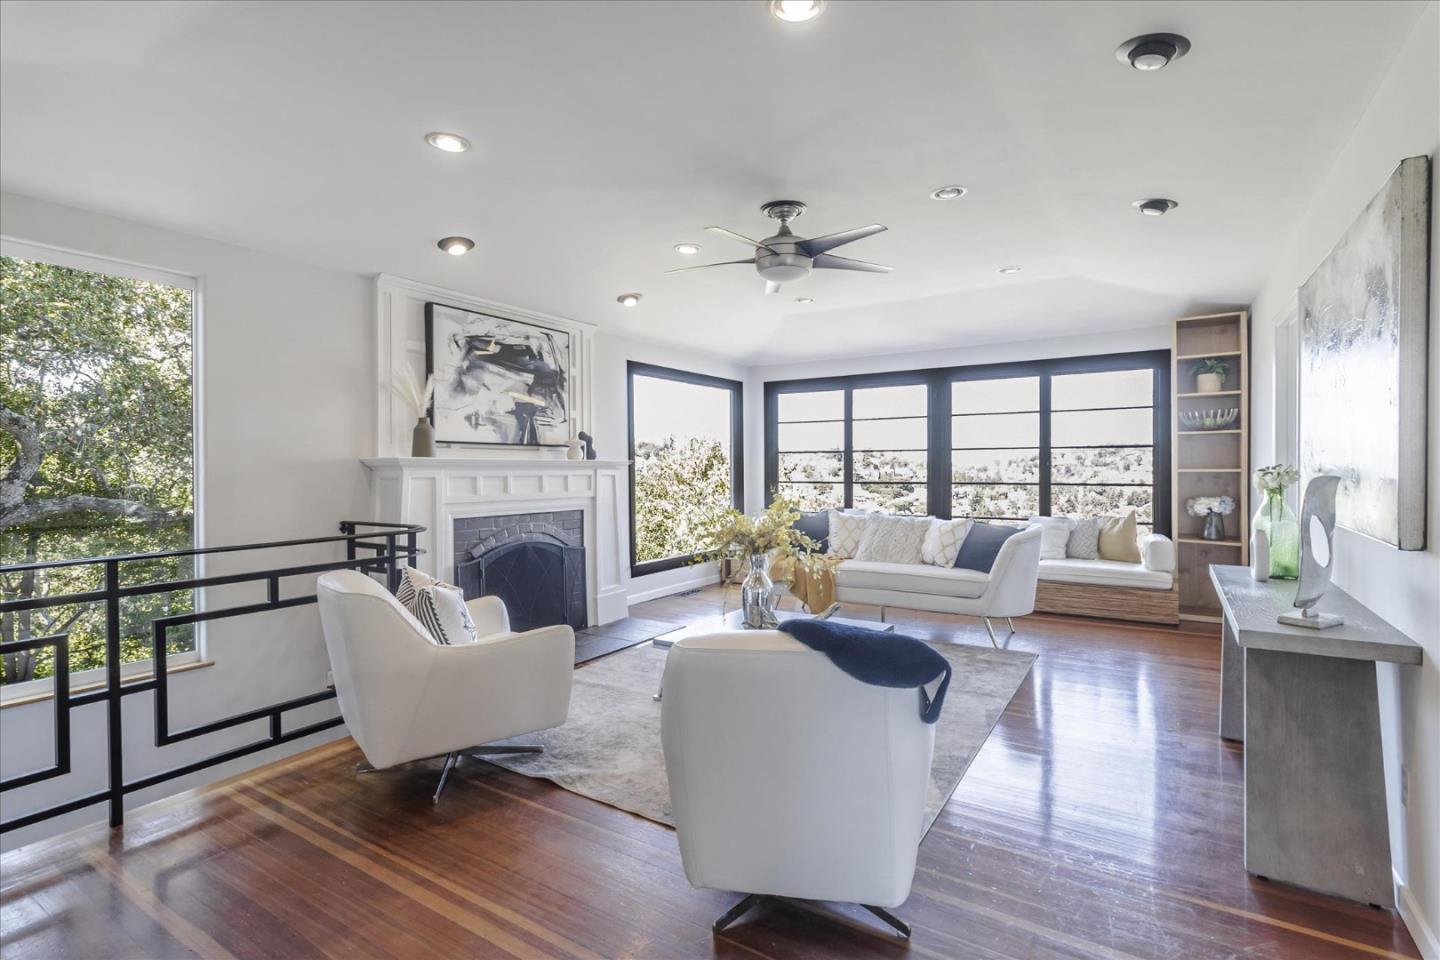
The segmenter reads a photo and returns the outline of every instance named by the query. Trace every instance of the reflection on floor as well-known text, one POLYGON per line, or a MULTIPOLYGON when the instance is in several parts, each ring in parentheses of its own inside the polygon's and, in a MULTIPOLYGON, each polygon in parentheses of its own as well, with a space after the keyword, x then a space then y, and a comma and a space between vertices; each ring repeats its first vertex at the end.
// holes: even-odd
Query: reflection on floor
MULTIPOLYGON (((758 910, 717 938, 708 926, 736 897, 688 887, 671 830, 558 789, 478 762, 457 771, 440 806, 428 802, 434 779, 423 770, 354 777, 358 751, 345 739, 200 792, 135 810, 122 834, 94 828, 5 854, 0 885, 0 938, 5 958, 132 956, 161 957, 472 956, 824 958, 904 955, 859 908, 828 906, 758 910)), ((1417 957, 1414 945, 1395 915, 1248 878, 1242 868, 1242 753, 1215 738, 1219 639, 1214 633, 1029 616, 1008 644, 1041 654, 1034 669, 921 848, 914 892, 898 913, 916 928, 910 955, 931 958, 1417 957)), ((934 639, 989 645, 983 627, 972 619, 890 610, 900 629, 934 639)), ((718 590, 639 604, 635 617, 691 623, 719 614, 718 590)))

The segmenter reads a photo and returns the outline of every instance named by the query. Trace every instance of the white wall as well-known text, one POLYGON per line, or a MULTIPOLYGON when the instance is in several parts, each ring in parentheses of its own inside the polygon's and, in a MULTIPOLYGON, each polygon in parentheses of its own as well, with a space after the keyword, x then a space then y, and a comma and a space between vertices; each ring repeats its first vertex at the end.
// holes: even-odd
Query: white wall
POLYGON ((758 508, 763 502, 764 476, 763 388, 765 382, 786 380, 985 364, 1163 349, 1171 348, 1171 317, 1162 317, 1155 325, 1133 330, 1024 341, 965 345, 941 351, 911 352, 808 362, 757 366, 749 369, 747 379, 746 468, 748 490, 758 491, 746 500, 758 508))
MULTIPOLYGON (((0 231, 12 238, 138 263, 200 278, 203 349, 199 373, 204 440, 199 541, 213 545, 331 534, 340 519, 364 519, 368 506, 367 480, 358 459, 371 453, 374 411, 370 280, 280 259, 227 245, 9 194, 0 194, 0 231)), ((204 653, 216 665, 173 676, 171 684, 171 726, 188 726, 324 688, 327 664, 314 606, 212 624, 204 653)), ((4 794, 5 820, 104 786, 104 706, 98 704, 73 711, 74 774, 4 794)), ((264 722, 159 750, 153 748, 150 694, 128 697, 125 713, 127 780, 263 737, 264 722)), ((51 764, 53 708, 49 702, 0 710, 5 745, 0 765, 5 778, 51 764)), ((309 746, 337 732, 331 731, 131 796, 134 805, 309 746)), ((207 573, 343 558, 343 551, 315 550, 215 558, 207 573)), ((6 849, 40 835, 106 816, 102 805, 4 836, 6 849)), ((286 716, 291 727, 336 714, 332 701, 286 716)), ((211 607, 264 596, 262 585, 205 598, 211 607)), ((300 577, 285 583, 285 596, 309 592, 309 582, 300 577)))
MULTIPOLYGON (((1401 911, 1427 959, 1440 956, 1440 776, 1440 518, 1440 266, 1440 195, 1432 187, 1430 287, 1427 550, 1407 553, 1343 530, 1338 531, 1334 581, 1424 647, 1426 660, 1422 667, 1380 666, 1380 691, 1393 854, 1400 890, 1401 911), (1401 805, 1402 766, 1409 776, 1408 804, 1401 805)), ((1440 4, 1428 3, 1418 23, 1264 283, 1254 303, 1253 354, 1254 387, 1252 461, 1268 463, 1287 455, 1276 449, 1277 426, 1273 401, 1275 327, 1295 293, 1403 158, 1429 154, 1434 175, 1440 141, 1440 4)))
MULTIPOLYGON (((678 349, 671 346, 619 337, 602 332, 595 334, 593 399, 595 429, 592 434, 599 456, 625 458, 628 446, 627 367, 630 360, 745 382, 748 371, 744 367, 712 355, 678 349)), ((632 604, 677 592, 717 582, 718 574, 713 563, 642 576, 629 581, 629 599, 632 604)), ((752 487, 749 460, 758 394, 747 388, 744 393, 744 418, 746 469, 745 506, 756 510, 761 504, 758 487, 752 487)))

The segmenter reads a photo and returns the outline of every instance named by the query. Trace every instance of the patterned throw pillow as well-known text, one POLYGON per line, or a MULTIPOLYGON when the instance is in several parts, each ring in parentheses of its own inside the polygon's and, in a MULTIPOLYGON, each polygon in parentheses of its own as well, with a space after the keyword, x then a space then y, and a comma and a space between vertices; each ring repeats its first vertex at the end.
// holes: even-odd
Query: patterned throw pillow
POLYGON ((411 611, 426 628, 436 643, 442 645, 451 645, 475 642, 478 638, 477 631, 467 609, 462 592, 448 584, 437 584, 418 589, 415 605, 411 611))
POLYGON ((1102 520, 1095 518, 1076 518, 1065 548, 1065 554, 1067 558, 1098 560, 1098 543, 1102 520))
POLYGON ((855 556, 857 560, 906 564, 921 564, 922 547, 931 518, 872 514, 866 518, 866 523, 855 556))
POLYGON ((857 513, 838 510, 832 510, 829 514, 829 533, 827 554, 843 559, 855 558, 868 516, 864 513, 857 513))
POLYGON ((952 567, 973 522, 969 517, 949 520, 931 519, 921 550, 921 559, 925 563, 942 567, 952 567))
POLYGON ((436 643, 446 645, 469 642, 479 638, 464 601, 463 593, 459 587, 440 581, 413 567, 404 567, 401 572, 401 579, 395 594, 398 602, 424 625, 436 643))

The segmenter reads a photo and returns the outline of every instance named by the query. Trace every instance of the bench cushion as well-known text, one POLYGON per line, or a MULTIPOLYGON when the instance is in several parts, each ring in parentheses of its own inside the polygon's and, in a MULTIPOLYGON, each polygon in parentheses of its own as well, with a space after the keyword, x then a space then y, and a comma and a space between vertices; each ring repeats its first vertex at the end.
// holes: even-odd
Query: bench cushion
POLYGON ((927 564, 906 564, 856 560, 842 561, 835 570, 836 587, 872 589, 968 598, 976 598, 982 595, 988 582, 986 573, 959 567, 942 568, 927 564))
POLYGON ((1042 560, 1039 565, 1039 579, 1068 583, 1166 590, 1172 587, 1172 576, 1170 572, 1150 570, 1138 563, 1130 563, 1117 561, 1072 559, 1042 560))

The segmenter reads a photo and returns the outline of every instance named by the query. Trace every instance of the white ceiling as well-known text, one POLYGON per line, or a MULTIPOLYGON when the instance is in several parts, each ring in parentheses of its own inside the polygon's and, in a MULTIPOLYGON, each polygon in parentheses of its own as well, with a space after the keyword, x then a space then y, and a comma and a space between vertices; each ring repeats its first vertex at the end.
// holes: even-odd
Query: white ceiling
POLYGON ((820 19, 798 26, 775 22, 763 1, 615 3, 6 3, 0 6, 0 188, 353 271, 394 273, 750 362, 908 350, 1153 325, 1194 307, 1248 302, 1419 13, 1421 3, 1092 2, 968 3, 832 1, 820 19), (758 205, 780 197, 810 204, 796 231, 808 237, 879 221, 891 230, 836 252, 895 265, 891 276, 823 270, 769 298, 750 266, 665 276, 667 267, 749 256, 743 246, 701 231, 716 223, 756 237, 772 232, 758 205), (1121 41, 1148 30, 1182 32, 1195 43, 1190 56, 1153 75, 1122 67, 1112 53, 1121 41), (459 131, 476 144, 466 155, 444 155, 421 141, 433 129, 459 131), (1138 216, 1130 201, 1151 195, 1178 199, 1179 209, 1159 220, 1138 216), (463 259, 443 255, 434 242, 449 233, 473 236, 478 247, 463 259), (972 188, 960 201, 931 201, 930 190, 953 181, 972 188), (631 289, 645 294, 641 307, 625 310, 613 298, 631 289), (705 244, 698 259, 671 250, 682 239, 705 244), (1025 272, 1002 278, 996 269, 1014 262, 1025 272))

